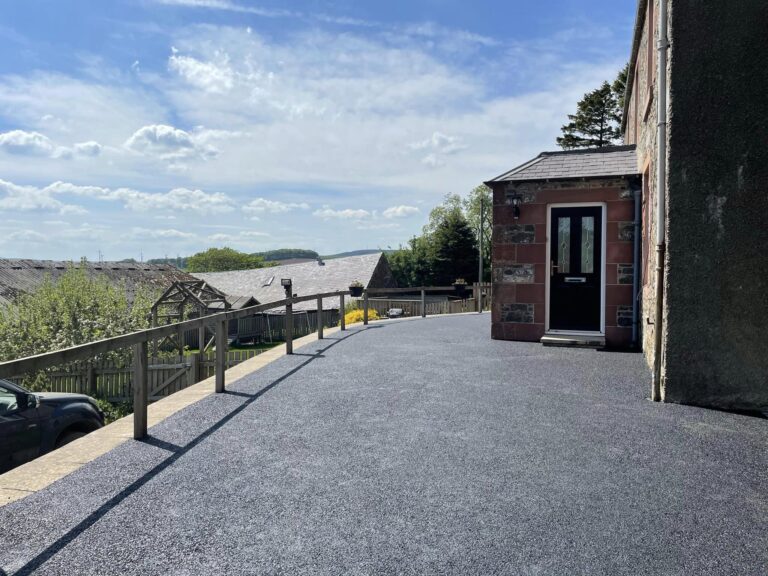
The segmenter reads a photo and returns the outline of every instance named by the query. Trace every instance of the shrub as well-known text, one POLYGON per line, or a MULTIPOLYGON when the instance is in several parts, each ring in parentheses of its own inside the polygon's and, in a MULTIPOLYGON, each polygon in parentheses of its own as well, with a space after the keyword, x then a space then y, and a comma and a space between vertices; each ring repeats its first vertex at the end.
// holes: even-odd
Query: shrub
MULTIPOLYGON (((364 312, 363 309, 358 308, 345 313, 345 323, 348 325, 363 322, 363 316, 364 312)), ((376 320, 381 318, 375 309, 369 309, 369 313, 368 316, 369 320, 376 320)))

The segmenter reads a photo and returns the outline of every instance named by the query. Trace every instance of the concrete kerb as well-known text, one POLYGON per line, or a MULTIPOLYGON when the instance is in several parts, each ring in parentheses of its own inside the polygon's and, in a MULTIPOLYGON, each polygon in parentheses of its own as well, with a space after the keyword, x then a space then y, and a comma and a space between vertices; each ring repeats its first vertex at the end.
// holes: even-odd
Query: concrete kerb
MULTIPOLYGON (((25 497, 46 487, 70 474, 89 462, 131 439, 133 435, 133 415, 129 415, 63 447, 16 468, 0 476, 0 507, 25 497)), ((179 411, 214 393, 215 375, 148 406, 148 426, 152 427, 179 411)), ((285 356, 285 346, 280 345, 231 368, 226 371, 226 383, 230 384, 280 358, 285 356)), ((398 322, 439 318, 447 315, 435 315, 424 318, 418 316, 370 321, 369 326, 398 322)), ((316 341, 318 336, 314 333, 294 340, 294 349, 316 341)), ((326 336, 339 332, 339 326, 325 330, 326 336)), ((477 311, 449 315, 477 315, 477 311)))

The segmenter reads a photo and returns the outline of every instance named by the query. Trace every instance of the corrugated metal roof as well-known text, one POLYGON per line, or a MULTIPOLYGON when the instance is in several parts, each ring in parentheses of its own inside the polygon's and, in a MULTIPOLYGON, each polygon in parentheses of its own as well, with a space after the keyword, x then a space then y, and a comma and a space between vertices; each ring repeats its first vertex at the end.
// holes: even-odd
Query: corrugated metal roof
MULTIPOLYGON (((84 264, 76 262, 18 259, 0 259, 0 304, 8 304, 20 293, 32 293, 42 284, 46 277, 56 280, 64 274, 70 266, 79 267, 84 264)), ((89 274, 98 274, 103 275, 116 282, 124 281, 128 297, 132 301, 137 285, 143 285, 159 290, 164 290, 175 280, 191 281, 195 278, 173 266, 118 262, 86 262, 85 266, 89 274)))
MULTIPOLYGON (((317 261, 249 270, 193 274, 228 294, 253 296, 261 303, 285 299, 285 291, 281 284, 281 278, 292 278, 293 293, 300 295, 346 290, 355 279, 368 288, 378 266, 386 266, 388 271, 388 265, 382 253, 330 259, 324 261, 324 265, 319 265, 317 261)), ((315 301, 295 304, 294 309, 313 310, 317 308, 315 301)), ((324 300, 323 305, 326 309, 339 308, 338 298, 324 300)))
POLYGON ((606 177, 631 176, 639 175, 634 144, 626 146, 617 146, 594 149, 544 152, 535 158, 485 183, 530 181, 606 177))

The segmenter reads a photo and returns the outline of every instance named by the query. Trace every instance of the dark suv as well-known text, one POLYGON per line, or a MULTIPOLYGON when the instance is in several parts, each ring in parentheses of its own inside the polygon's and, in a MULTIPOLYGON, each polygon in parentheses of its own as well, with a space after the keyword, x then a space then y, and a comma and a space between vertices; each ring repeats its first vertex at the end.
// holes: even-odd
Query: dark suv
POLYGON ((65 393, 32 393, 19 386, 5 380, 0 380, 0 474, 80 437, 104 425, 104 415, 94 400, 86 395, 65 393))

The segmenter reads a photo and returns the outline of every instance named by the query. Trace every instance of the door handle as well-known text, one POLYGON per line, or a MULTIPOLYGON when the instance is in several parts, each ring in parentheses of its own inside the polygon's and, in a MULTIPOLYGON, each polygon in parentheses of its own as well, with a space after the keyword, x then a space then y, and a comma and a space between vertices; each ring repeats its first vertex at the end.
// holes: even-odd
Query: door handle
POLYGON ((555 269, 559 269, 559 266, 554 264, 554 260, 551 260, 551 271, 550 269, 551 276, 554 276, 555 270, 555 269))

